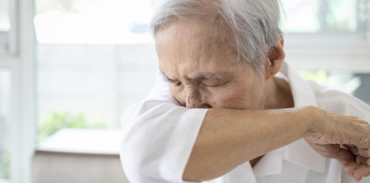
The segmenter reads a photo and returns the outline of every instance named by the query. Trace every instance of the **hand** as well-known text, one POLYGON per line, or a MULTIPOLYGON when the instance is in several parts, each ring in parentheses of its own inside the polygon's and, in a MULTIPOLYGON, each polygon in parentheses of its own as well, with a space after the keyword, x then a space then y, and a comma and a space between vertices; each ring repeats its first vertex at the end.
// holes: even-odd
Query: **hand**
POLYGON ((370 161, 369 157, 370 155, 368 152, 370 151, 367 149, 359 149, 355 146, 351 145, 344 145, 347 149, 351 151, 352 154, 356 156, 355 161, 356 162, 349 162, 345 164, 343 168, 347 171, 349 176, 352 177, 354 177, 356 181, 359 181, 363 178, 361 177, 366 177, 370 175, 370 161))
MULTIPOLYGON (((361 180, 361 177, 370 175, 369 167, 356 162, 351 150, 344 149, 339 146, 342 144, 348 144, 352 145, 351 148, 354 152, 353 146, 362 151, 357 151, 359 155, 364 154, 370 155, 370 125, 365 121, 356 117, 334 114, 316 108, 310 110, 314 110, 314 112, 309 112, 316 115, 311 115, 312 120, 316 120, 305 139, 312 148, 324 157, 336 159, 342 164, 346 164, 345 168, 352 171, 354 176, 357 181, 361 180)), ((348 175, 352 175, 351 171, 348 175)))

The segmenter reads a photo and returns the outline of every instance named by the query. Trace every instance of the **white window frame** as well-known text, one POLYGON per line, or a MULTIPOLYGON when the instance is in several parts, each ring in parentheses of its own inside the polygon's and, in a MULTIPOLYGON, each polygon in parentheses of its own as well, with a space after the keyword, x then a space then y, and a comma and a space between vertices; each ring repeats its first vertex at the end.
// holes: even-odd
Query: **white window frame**
POLYGON ((10 4, 9 10, 10 16, 11 28, 9 32, 1 32, 0 35, 0 49, 0 67, 9 69, 11 73, 11 88, 12 92, 11 101, 11 114, 10 118, 12 126, 10 135, 11 143, 11 153, 10 183, 27 183, 31 182, 31 160, 34 152, 35 146, 36 119, 35 114, 36 109, 35 100, 35 66, 34 61, 35 47, 35 38, 33 18, 34 16, 34 4, 33 0, 9 0, 10 4))
MULTIPOLYGON (((15 68, 14 67, 15 60, 4 57, 4 54, 0 53, 0 69, 9 69, 9 71, 11 74, 10 78, 11 80, 11 88, 10 86, 11 91, 14 91, 15 87, 14 80, 13 80, 15 72, 14 71, 15 68)), ((11 164, 10 177, 17 176, 13 170, 14 169, 12 168, 17 168, 17 164, 18 159, 14 158, 18 156, 16 155, 11 154, 11 161, 10 159, 11 164), (15 163, 15 167, 13 165, 13 161, 17 161, 15 163)), ((11 153, 18 151, 16 146, 17 138, 14 133, 10 133, 9 136, 10 141, 11 139, 11 145, 10 149, 11 153)), ((12 92, 11 97, 11 106, 9 106, 11 110, 11 114, 9 117, 9 121, 12 122, 14 121, 14 116, 15 116, 14 112, 15 108, 14 103, 14 97, 12 92)), ((12 181, 11 180, 3 179, 0 178, 0 183, 12 183, 12 181)), ((12 127, 11 125, 10 129, 12 132, 16 126, 17 125, 12 124, 12 127)))
POLYGON ((0 31, 0 53, 3 52, 5 52, 7 46, 8 40, 8 32, 6 32, 0 31))
POLYGON ((19 14, 19 10, 18 12, 19 7, 18 0, 8 0, 9 2, 9 17, 11 26, 10 30, 6 32, 2 31, 0 31, 0 54, 4 54, 4 52, 5 52, 10 55, 16 55, 18 51, 18 38, 19 14))
POLYGON ((317 33, 315 34, 284 34, 285 42, 286 60, 297 69, 320 70, 336 70, 352 72, 370 73, 370 38, 368 34, 364 33, 341 33, 323 34, 317 33))

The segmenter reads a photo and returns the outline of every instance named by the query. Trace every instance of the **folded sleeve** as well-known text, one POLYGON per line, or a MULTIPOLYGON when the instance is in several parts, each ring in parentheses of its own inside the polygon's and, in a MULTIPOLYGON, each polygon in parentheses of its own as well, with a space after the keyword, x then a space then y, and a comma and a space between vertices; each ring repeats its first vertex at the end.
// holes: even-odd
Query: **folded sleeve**
POLYGON ((128 179, 133 183, 170 183, 183 182, 182 177, 185 168, 204 118, 208 109, 188 109, 177 104, 170 100, 165 100, 148 98, 143 101, 130 107, 124 114, 121 121, 123 129, 123 134, 120 153, 122 166, 128 179))

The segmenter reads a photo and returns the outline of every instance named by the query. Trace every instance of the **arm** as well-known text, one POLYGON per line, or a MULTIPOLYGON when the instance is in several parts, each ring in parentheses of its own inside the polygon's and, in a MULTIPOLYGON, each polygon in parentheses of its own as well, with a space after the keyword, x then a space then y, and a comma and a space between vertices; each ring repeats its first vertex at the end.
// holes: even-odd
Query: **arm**
POLYGON ((351 144, 366 149, 367 153, 370 146, 370 126, 367 122, 356 117, 333 114, 312 106, 308 106, 300 109, 289 109, 258 111, 235 110, 219 109, 210 109, 205 117, 187 165, 183 175, 183 180, 198 181, 203 181, 216 178, 230 171, 241 164, 254 158, 303 138, 320 154, 327 158, 331 158, 336 159, 343 164, 353 161, 353 155, 350 151, 340 148, 340 144, 351 144))
POLYGON ((306 120, 308 118, 310 107, 304 109, 295 109, 273 110, 257 111, 239 110, 217 109, 209 109, 202 125, 190 157, 183 176, 183 180, 196 181, 201 181, 210 180, 220 176, 230 171, 244 162, 251 160, 259 156, 289 144, 306 136, 308 132, 310 121, 306 120))

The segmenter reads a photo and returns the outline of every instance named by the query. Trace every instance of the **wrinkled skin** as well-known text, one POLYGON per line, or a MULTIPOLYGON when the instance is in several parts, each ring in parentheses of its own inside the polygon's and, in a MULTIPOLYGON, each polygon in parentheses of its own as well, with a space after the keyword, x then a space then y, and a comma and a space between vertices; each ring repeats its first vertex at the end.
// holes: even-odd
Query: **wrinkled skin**
POLYGON ((334 123, 330 123, 325 125, 326 133, 321 132, 309 137, 306 137, 305 139, 313 149, 323 156, 327 158, 334 158, 338 160, 344 167, 350 177, 354 177, 356 181, 361 181, 362 177, 366 177, 370 175, 370 153, 369 144, 370 140, 368 137, 364 137, 363 134, 369 133, 370 129, 369 123, 356 117, 347 116, 348 121, 343 123, 343 119, 342 115, 331 114, 324 111, 322 112, 326 115, 332 118, 337 119, 334 123), (339 146, 342 145, 348 149, 347 151, 339 146), (340 133, 340 136, 334 135, 340 133), (328 145, 328 142, 333 143, 328 145))
MULTIPOLYGON (((285 80, 274 77, 284 61, 285 55, 283 48, 284 40, 273 48, 270 54, 266 56, 265 65, 265 73, 261 74, 256 72, 246 60, 238 57, 232 32, 225 24, 205 19, 188 19, 184 20, 177 20, 169 23, 160 30, 156 36, 156 45, 159 61, 160 70, 169 82, 169 88, 172 95, 181 105, 190 108, 218 108, 241 109, 253 109, 258 110, 288 108, 294 107, 290 86, 285 80)), ((364 158, 369 158, 370 151, 366 148, 370 147, 370 139, 363 138, 363 134, 370 134, 370 126, 364 121, 356 118, 333 114, 317 109, 315 111, 321 120, 323 116, 330 119, 331 123, 320 123, 315 131, 305 139, 313 149, 325 157, 339 160, 344 166, 349 175, 359 181, 363 177, 370 176, 369 159, 354 159, 354 155, 359 155, 364 158), (353 144, 348 147, 350 151, 341 149, 339 144, 353 144)))

